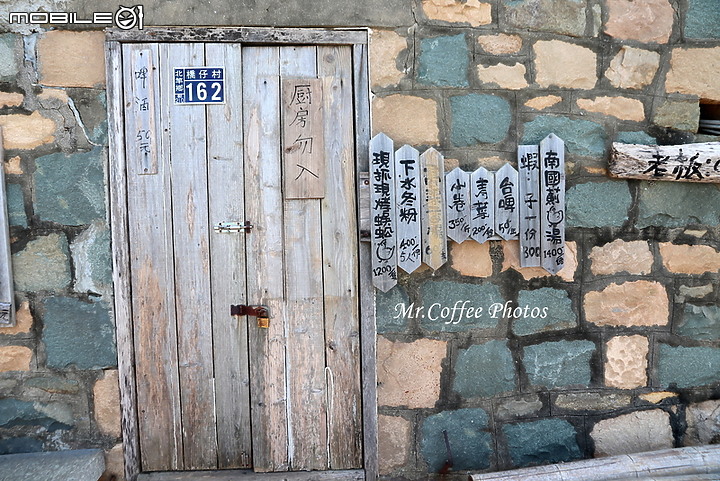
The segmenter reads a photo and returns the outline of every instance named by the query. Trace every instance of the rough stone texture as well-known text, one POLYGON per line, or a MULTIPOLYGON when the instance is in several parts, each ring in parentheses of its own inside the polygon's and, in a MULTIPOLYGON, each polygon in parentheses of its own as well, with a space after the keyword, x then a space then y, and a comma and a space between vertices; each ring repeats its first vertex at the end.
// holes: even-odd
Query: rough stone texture
POLYGON ((605 368, 605 386, 623 389, 632 389, 645 386, 648 382, 646 373, 648 365, 649 342, 646 337, 639 335, 621 336, 614 337, 607 342, 605 368))
POLYGON ((103 452, 97 449, 89 449, 87 450, 66 450, 50 452, 23 454, 13 454, 3 458, 0 475, 4 479, 19 481, 43 480, 48 481, 73 480, 95 480, 99 479, 105 468, 103 452))
POLYGON ((544 88, 553 86, 577 89, 591 89, 595 86, 597 79, 597 55, 588 48, 559 40, 538 40, 534 46, 537 84, 544 88), (562 64, 563 68, 558 68, 558 64, 562 64))
POLYGON ((376 321, 378 333, 393 332, 400 332, 405 330, 408 325, 408 318, 402 315, 402 308, 410 306, 410 302, 407 294, 401 286, 397 285, 384 294, 382 291, 376 291, 376 321))
POLYGON ((600 291, 591 291, 586 293, 584 299, 584 309, 587 321, 600 326, 622 326, 626 327, 639 326, 667 325, 669 321, 669 302, 667 292, 664 286, 657 282, 641 280, 619 284, 613 283, 600 291))
POLYGON ((370 40, 370 52, 369 59, 371 63, 370 68, 371 85, 374 87, 386 87, 397 84, 404 78, 405 72, 397 68, 397 59, 401 52, 407 48, 406 39, 392 30, 372 30, 370 40))
POLYGON ((68 286, 71 280, 68 243, 64 234, 53 233, 28 242, 22 251, 13 254, 13 269, 15 289, 19 291, 30 292, 61 290, 68 286))
POLYGON ((93 396, 95 420, 102 433, 118 437, 121 435, 121 421, 120 400, 118 370, 105 370, 103 378, 96 381, 93 390, 93 396))
POLYGON ((603 393, 593 392, 570 392, 556 395, 555 404, 558 408, 573 411, 584 411, 588 410, 597 411, 610 411, 631 405, 632 401, 632 396, 628 394, 601 392, 603 393))
MULTIPOLYGON (((28 301, 22 301, 16 308, 15 319, 16 323, 14 327, 7 328, 3 328, 0 331, 0 335, 11 335, 26 334, 30 333, 33 324, 33 320, 28 301)), ((24 338, 29 336, 20 336, 24 338)))
POLYGON ((678 245, 670 243, 660 243, 659 248, 664 267, 669 271, 674 273, 691 274, 702 274, 706 272, 716 272, 720 271, 720 252, 708 245, 678 245))
POLYGON ((112 266, 110 246, 110 232, 104 223, 96 222, 74 239, 70 246, 75 268, 75 279, 74 290, 78 292, 87 292, 111 296, 112 266))
POLYGON ((720 25, 720 10, 715 0, 689 0, 684 33, 686 38, 720 38, 720 31, 717 26, 720 25))
POLYGON ((526 306, 532 308, 539 308, 541 312, 537 317, 528 316, 513 320, 512 325, 513 332, 520 337, 541 332, 573 328, 577 326, 577 318, 572 309, 572 303, 566 291, 552 288, 541 288, 534 290, 521 290, 518 295, 518 306, 522 308, 526 306), (542 309, 546 309, 546 317, 542 318, 542 309))
POLYGON ((522 37, 518 35, 512 35, 500 33, 495 35, 480 35, 478 38, 478 42, 482 49, 486 52, 493 55, 505 55, 518 53, 522 47, 523 44, 522 37))
POLYGON ((408 144, 413 145, 437 145, 439 133, 438 127, 437 104, 435 100, 400 94, 396 94, 383 97, 377 97, 372 101, 373 124, 373 135, 383 131, 398 145, 408 144))
POLYGON ((489 397, 504 392, 515 390, 515 372, 513 359, 506 342, 494 340, 485 343, 471 346, 466 349, 459 350, 455 367, 455 377, 453 389, 464 398, 483 397, 489 397))
POLYGON ((57 30, 45 33, 39 40, 37 44, 38 57, 40 68, 40 81, 43 85, 73 87, 92 87, 105 85, 104 44, 104 33, 100 31, 77 32, 57 30))
POLYGON ((80 383, 76 380, 57 377, 36 377, 34 378, 28 379, 23 383, 25 387, 42 391, 46 393, 55 394, 77 394, 80 389, 80 383))
POLYGON ((720 205, 720 189, 717 185, 687 183, 683 182, 640 182, 640 191, 639 212, 637 226, 641 228, 652 226, 679 227, 689 224, 697 224, 716 225, 720 224, 720 213, 716 206, 720 205), (704 199, 698 203, 697 199, 704 199), (672 203, 667 201, 673 199, 672 203))
POLYGON ((29 371, 32 365, 33 351, 27 347, 23 346, 2 346, 0 349, 0 372, 19 371, 29 371))
POLYGON ((27 227, 27 216, 25 210, 23 194, 21 186, 17 184, 8 184, 6 191, 6 206, 8 215, 9 225, 16 226, 27 227))
POLYGON ((17 437, 15 438, 10 438, 0 439, 0 455, 26 453, 43 451, 43 443, 37 439, 29 437, 17 437))
POLYGON ((502 429, 507 439, 509 451, 513 466, 520 467, 541 464, 566 462, 581 458, 582 454, 577 443, 575 428, 568 422, 562 419, 545 419, 537 421, 505 425, 502 429))
POLYGON ((693 132, 697 131, 700 112, 699 104, 697 100, 667 100, 656 109, 653 119, 653 123, 660 126, 665 127, 693 132))
POLYGON ((56 129, 56 125, 54 121, 45 117, 39 112, 35 111, 29 115, 19 114, 0 115, 0 125, 3 131, 3 145, 6 150, 13 149, 33 149, 41 145, 53 142, 55 139, 54 134, 56 129))
POLYGON ((114 446, 110 450, 105 452, 105 475, 111 476, 115 476, 116 481, 125 481, 124 468, 123 445, 121 443, 114 446))
POLYGON ((582 36, 585 32, 587 0, 528 0, 520 1, 514 0, 506 2, 500 21, 516 29, 525 29, 574 36, 582 36))
POLYGON ((712 284, 708 284, 700 286, 692 286, 680 285, 678 291, 676 298, 676 302, 683 302, 687 298, 695 298, 699 299, 703 298, 712 293, 714 289, 712 284))
POLYGON ((428 280, 420 286, 421 304, 424 308, 423 316, 420 321, 422 328, 430 331, 453 332, 466 331, 472 329, 486 329, 496 327, 501 317, 493 318, 488 312, 488 308, 495 303, 503 303, 504 300, 497 285, 491 284, 480 284, 462 283, 446 280, 428 280), (460 309, 464 304, 467 309, 461 313, 460 309), (473 312, 469 312, 468 308, 473 308, 473 312), (453 308, 458 309, 453 312, 453 308))
POLYGON ((468 23, 472 26, 475 27, 492 23, 491 7, 491 3, 483 3, 478 0, 470 0, 463 2, 456 0, 423 0, 422 5, 423 11, 428 18, 432 20, 439 20, 454 23, 468 23))
POLYGON ((114 340, 114 326, 107 309, 102 303, 87 303, 70 297, 50 297, 43 302, 44 316, 44 328, 42 334, 42 340, 45 345, 48 366, 61 369, 74 365, 79 369, 99 369, 118 366, 114 340))
POLYGON ((493 267, 490 255, 490 242, 481 243, 467 241, 459 244, 454 242, 450 243, 450 249, 451 267, 464 276, 477 277, 488 277, 492 275, 493 267))
POLYGON ((628 212, 632 204, 632 198, 626 181, 611 180, 604 182, 589 182, 575 185, 566 191, 566 222, 569 227, 583 227, 622 226, 628 219, 628 212))
POLYGON ((428 472, 436 473, 443 467, 447 459, 446 448, 443 431, 447 431, 454 461, 453 470, 472 470, 487 469, 490 465, 490 458, 493 452, 493 442, 490 433, 486 432, 489 418, 487 413, 483 409, 475 408, 473 409, 461 409, 453 411, 444 411, 430 416, 422 423, 420 447, 421 453, 428 467, 428 472))
POLYGON ((681 336, 699 340, 716 340, 720 339, 720 307, 716 306, 697 306, 686 303, 682 320, 678 322, 675 328, 675 332, 681 336))
POLYGON ((406 406, 411 409, 418 408, 432 408, 439 397, 440 389, 440 375, 442 368, 441 364, 446 355, 446 342, 427 339, 420 339, 411 343, 393 342, 379 335, 377 348, 378 400, 380 406, 406 406))
POLYGON ((477 74, 478 78, 482 83, 495 85, 504 89, 517 90, 525 88, 528 86, 526 78, 526 69, 524 65, 520 63, 512 65, 506 65, 501 63, 493 66, 485 66, 479 65, 477 68, 477 74))
POLYGON ((20 175, 24 174, 21 163, 21 159, 18 155, 13 157, 9 159, 6 159, 4 165, 4 170, 5 174, 16 175, 20 175))
POLYGON ((501 419, 511 419, 533 415, 543 408, 543 403, 537 395, 530 395, 513 399, 501 400, 496 408, 496 416, 501 419))
POLYGON ((379 469, 381 475, 389 474, 394 470, 404 466, 409 462, 410 456, 410 450, 413 444, 412 429, 412 424, 404 418, 394 416, 378 415, 378 447, 379 469))
POLYGON ((16 42, 17 36, 10 34, 0 35, 0 79, 4 81, 9 81, 14 79, 18 72, 18 63, 15 54, 16 42))
POLYGON ((670 64, 670 69, 667 74, 665 85, 667 93, 677 92, 685 94, 696 95, 704 99, 720 101, 720 84, 715 76, 720 67, 720 46, 711 48, 679 48, 673 49, 670 64))
POLYGON ((622 131, 617 133, 616 141, 622 143, 632 144, 651 145, 657 145, 657 139, 641 131, 634 131, 622 132, 622 131))
POLYGON ((450 98, 451 112, 451 139, 454 146, 461 147, 474 145, 480 143, 495 143, 503 141, 507 137, 512 119, 511 110, 508 101, 501 97, 488 94, 468 94, 466 95, 454 96, 450 98))
POLYGON ((16 107, 21 105, 24 99, 24 95, 20 93, 0 92, 0 108, 7 107, 16 107))
POLYGON ((590 358, 595 349, 595 344, 589 341, 564 341, 549 342, 528 346, 524 348, 523 362, 531 384, 535 386, 543 386, 551 388, 575 385, 587 386, 590 382, 591 373, 589 364, 590 358))
POLYGON ((659 349, 655 349, 659 359, 658 364, 658 380, 661 386, 668 387, 674 385, 679 388, 717 384, 720 370, 720 348, 706 347, 687 347, 679 346, 675 347, 664 344, 659 344, 659 349))
POLYGON ((609 67, 605 73, 606 76, 614 87, 625 89, 641 89, 646 86, 651 84, 659 67, 660 61, 660 55, 656 52, 628 46, 622 46, 617 54, 612 60, 609 67))
POLYGON ((678 396, 678 394, 672 392, 662 391, 660 392, 654 392, 640 395, 639 398, 646 401, 651 403, 656 404, 660 403, 666 399, 673 398, 678 396))
POLYGON ((555 95, 548 95, 546 96, 536 97, 529 100, 523 105, 539 111, 546 109, 555 105, 562 101, 562 97, 555 95))
POLYGON ((522 144, 538 144, 550 133, 554 133, 565 142, 567 153, 573 156, 582 156, 599 157, 605 155, 605 145, 607 136, 603 127, 598 123, 582 119, 559 116, 542 115, 524 124, 524 132, 522 138, 522 144))
POLYGON ((78 153, 67 156, 61 153, 52 154, 36 159, 37 170, 34 174, 35 187, 35 213, 43 220, 51 221, 66 225, 80 225, 89 224, 96 220, 105 218, 105 182, 103 152, 101 148, 97 148, 92 151, 84 153, 78 153))
POLYGON ((590 433, 595 445, 595 457, 601 457, 659 450, 673 447, 673 435, 671 427, 669 414, 659 409, 644 411, 638 411, 597 422, 590 433))
POLYGON ((80 88, 67 89, 67 90, 81 118, 90 141, 97 145, 107 145, 107 104, 104 90, 80 88))
MULTIPOLYGON (((520 267, 520 259, 519 255, 520 251, 519 245, 519 241, 503 241, 503 257, 502 272, 512 269, 518 272, 527 280, 534 278, 552 276, 547 271, 539 267, 520 267)), ((572 282, 577 268, 577 244, 573 241, 567 241, 565 247, 566 252, 565 259, 565 266, 555 275, 568 282, 572 282)))
POLYGON ((468 87, 468 79, 469 53, 464 33, 453 36, 443 36, 423 39, 420 43, 420 53, 418 59, 418 65, 417 80, 422 84, 444 87, 468 87))
POLYGON ((674 10, 669 0, 607 0, 608 18, 605 27, 605 33, 618 39, 635 40, 646 43, 667 43, 671 34, 674 20, 674 10))
POLYGON ((716 444, 720 443, 720 401, 716 400, 710 400, 704 402, 688 405, 686 412, 687 430, 684 437, 684 445, 689 446, 716 444))
POLYGON ((642 275, 651 273, 653 262, 653 255, 648 245, 647 241, 624 241, 620 238, 601 246, 593 247, 589 256, 592 263, 591 270, 594 275, 611 275, 623 272, 630 274, 635 274, 642 275))
POLYGON ((623 120, 637 121, 639 122, 645 119, 644 105, 640 100, 623 97, 600 96, 593 99, 577 99, 577 106, 588 112, 592 112, 614 117, 623 120))
POLYGON ((34 403, 12 398, 0 399, 0 427, 9 428, 16 426, 31 426, 42 427, 50 431, 55 431, 61 429, 68 429, 72 424, 72 413, 66 404, 54 403, 48 404, 34 403))

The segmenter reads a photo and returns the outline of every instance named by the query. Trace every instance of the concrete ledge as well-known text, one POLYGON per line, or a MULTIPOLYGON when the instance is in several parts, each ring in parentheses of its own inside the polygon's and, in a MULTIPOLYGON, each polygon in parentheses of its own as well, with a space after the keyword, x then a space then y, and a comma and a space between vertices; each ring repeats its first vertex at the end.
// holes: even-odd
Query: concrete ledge
POLYGON ((105 464, 103 452, 97 449, 76 450, 49 452, 5 455, 0 456, 0 481, 97 481, 104 472, 105 464))
POLYGON ((653 480, 670 480, 677 481, 715 479, 720 479, 720 444, 710 446, 690 447, 585 460, 574 462, 484 474, 471 475, 469 479, 473 481, 614 481, 635 479, 648 481, 653 480))

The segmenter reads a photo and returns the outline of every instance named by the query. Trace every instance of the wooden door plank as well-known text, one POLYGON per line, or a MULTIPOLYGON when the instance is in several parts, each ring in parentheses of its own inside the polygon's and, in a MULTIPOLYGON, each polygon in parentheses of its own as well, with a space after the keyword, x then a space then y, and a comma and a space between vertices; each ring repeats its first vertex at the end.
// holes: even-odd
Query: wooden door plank
MULTIPOLYGON (((286 329, 287 341, 288 419, 289 456, 292 470, 317 470, 327 469, 327 407, 325 377, 325 342, 323 304, 323 264, 321 230, 320 201, 316 199, 284 199, 285 259, 285 276, 287 303, 287 320, 286 329)), ((317 75, 316 61, 317 47, 280 47, 280 72, 282 78, 301 77, 313 77, 317 75)))
POLYGON ((326 378, 328 393, 328 460, 331 470, 362 467, 362 419, 361 415, 358 268, 358 255, 357 236, 347 234, 357 232, 357 216, 355 204, 355 160, 352 87, 352 49, 346 47, 318 47, 318 63, 319 75, 323 80, 325 124, 326 194, 321 203, 323 268, 325 307, 326 378))
POLYGON ((243 102, 245 142, 245 197, 253 202, 246 202, 245 218, 255 226, 246 239, 247 253, 247 287, 248 303, 268 305, 271 317, 268 329, 257 328, 254 319, 249 319, 250 356, 252 360, 250 369, 253 464, 256 471, 283 471, 289 468, 288 453, 285 332, 284 276, 282 188, 281 184, 279 104, 279 49, 272 47, 244 47, 243 52, 243 102))
POLYGON ((230 304, 247 304, 245 277, 245 236, 244 232, 218 233, 211 228, 221 222, 243 222, 245 211, 243 159, 242 73, 241 48, 240 44, 205 44, 206 65, 223 65, 225 69, 225 105, 207 105, 209 209, 213 335, 215 366, 215 385, 219 468, 251 468, 252 443, 251 439, 247 320, 230 316, 230 304))
MULTIPOLYGON (((133 294, 132 305, 134 324, 135 362, 137 385, 138 422, 142 469, 147 471, 184 469, 183 444, 177 358, 177 334, 175 320, 174 266, 172 259, 172 244, 171 185, 169 164, 164 156, 158 157, 158 175, 144 175, 136 148, 126 151, 128 179, 128 230, 130 239, 143 239, 143 242, 130 242, 130 276, 133 294)), ((132 56, 134 50, 146 49, 160 65, 157 45, 132 44, 123 46, 123 59, 127 62, 132 56)), ((136 79, 132 68, 125 68, 123 73, 126 103, 126 117, 132 115, 132 101, 128 89, 136 79)), ((155 91, 159 92, 159 71, 153 71, 150 80, 155 91)), ((135 139, 137 134, 127 122, 125 128, 125 139, 135 139)), ((169 139, 165 134, 154 136, 161 141, 158 151, 164 148, 169 139)))
POLYGON ((172 209, 176 284, 175 288, 176 318, 178 334, 178 357, 182 411, 185 469, 217 468, 217 440, 215 426, 214 373, 213 369, 208 217, 207 204, 208 198, 205 106, 199 105, 173 105, 173 68, 204 65, 204 49, 202 44, 162 44, 160 48, 161 64, 161 89, 163 93, 164 118, 170 130, 170 142, 162 155, 170 159, 172 174, 172 209))

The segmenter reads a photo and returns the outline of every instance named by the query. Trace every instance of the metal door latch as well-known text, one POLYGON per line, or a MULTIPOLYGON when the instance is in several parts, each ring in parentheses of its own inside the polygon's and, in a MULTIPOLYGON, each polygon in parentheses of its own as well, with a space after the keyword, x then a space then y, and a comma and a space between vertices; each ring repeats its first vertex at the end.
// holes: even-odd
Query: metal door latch
POLYGON ((234 233, 243 231, 246 234, 250 232, 253 226, 248 220, 243 223, 237 222, 220 222, 213 227, 213 230, 218 233, 234 233))
POLYGON ((266 306, 258 305, 231 305, 231 316, 255 316, 257 319, 257 326, 260 328, 269 328, 269 319, 270 317, 268 308, 266 306))

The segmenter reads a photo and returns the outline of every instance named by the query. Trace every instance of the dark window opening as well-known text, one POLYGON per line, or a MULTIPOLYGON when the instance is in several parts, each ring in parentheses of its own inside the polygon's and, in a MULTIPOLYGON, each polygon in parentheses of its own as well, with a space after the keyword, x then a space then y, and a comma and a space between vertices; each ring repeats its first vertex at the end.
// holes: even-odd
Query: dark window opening
POLYGON ((698 133, 700 134, 715 135, 720 136, 720 102, 700 99, 700 116, 698 133))

